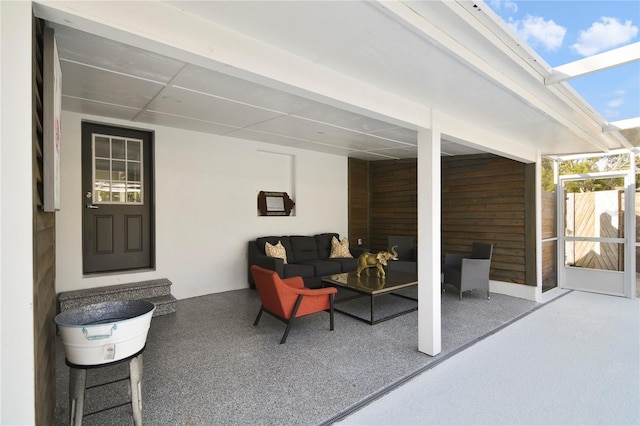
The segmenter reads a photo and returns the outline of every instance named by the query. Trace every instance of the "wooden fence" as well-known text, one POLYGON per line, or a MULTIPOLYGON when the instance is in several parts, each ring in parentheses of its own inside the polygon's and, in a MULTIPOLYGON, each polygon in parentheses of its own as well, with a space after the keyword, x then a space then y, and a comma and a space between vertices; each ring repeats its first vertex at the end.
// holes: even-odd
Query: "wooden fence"
MULTIPOLYGON (((606 238, 622 238, 624 234, 624 192, 620 190, 577 193, 569 193, 566 197, 566 236, 606 238)), ((587 241, 576 241, 574 242, 567 242, 565 252, 567 264, 587 268, 620 271, 624 270, 624 245, 619 243, 611 243, 587 241)))

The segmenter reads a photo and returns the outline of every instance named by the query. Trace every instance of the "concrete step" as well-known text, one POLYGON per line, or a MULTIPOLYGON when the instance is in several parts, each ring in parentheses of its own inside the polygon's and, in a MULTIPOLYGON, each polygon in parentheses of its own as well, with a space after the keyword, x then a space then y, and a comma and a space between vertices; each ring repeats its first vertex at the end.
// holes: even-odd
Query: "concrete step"
POLYGON ((157 316, 169 314, 177 312, 177 300, 174 296, 170 295, 163 295, 150 298, 145 298, 141 300, 143 300, 151 302, 155 304, 156 308, 153 315, 154 317, 157 316))
POLYGON ((155 316, 176 312, 176 299, 171 294, 171 281, 167 279, 152 280, 109 286, 105 286, 59 293, 58 297, 59 309, 60 312, 91 304, 117 300, 147 300, 156 304, 155 316))

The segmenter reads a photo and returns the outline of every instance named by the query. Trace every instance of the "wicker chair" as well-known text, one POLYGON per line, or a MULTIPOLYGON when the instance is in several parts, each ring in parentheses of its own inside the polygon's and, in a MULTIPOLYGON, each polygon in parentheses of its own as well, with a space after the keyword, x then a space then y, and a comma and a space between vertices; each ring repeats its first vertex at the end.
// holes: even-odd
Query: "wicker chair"
POLYGON ((460 300, 462 300, 462 292, 475 289, 486 290, 487 294, 487 299, 490 299, 489 282, 489 277, 493 246, 489 244, 474 242, 472 246, 472 251, 470 255, 454 254, 445 254, 445 260, 444 269, 443 292, 444 290, 444 285, 449 284, 457 288, 460 300))

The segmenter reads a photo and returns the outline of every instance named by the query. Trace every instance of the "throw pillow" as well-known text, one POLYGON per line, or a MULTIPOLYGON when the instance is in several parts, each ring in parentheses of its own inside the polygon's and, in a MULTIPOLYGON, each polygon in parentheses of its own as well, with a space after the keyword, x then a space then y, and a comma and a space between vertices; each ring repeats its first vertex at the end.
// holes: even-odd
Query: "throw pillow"
POLYGON ((280 240, 275 246, 266 241, 265 248, 265 252, 267 256, 273 257, 280 258, 284 260, 284 264, 287 264, 287 260, 286 249, 282 244, 280 240))
POLYGON ((331 247, 330 258, 351 258, 353 257, 349 250, 349 240, 345 237, 340 241, 333 235, 331 242, 331 247))

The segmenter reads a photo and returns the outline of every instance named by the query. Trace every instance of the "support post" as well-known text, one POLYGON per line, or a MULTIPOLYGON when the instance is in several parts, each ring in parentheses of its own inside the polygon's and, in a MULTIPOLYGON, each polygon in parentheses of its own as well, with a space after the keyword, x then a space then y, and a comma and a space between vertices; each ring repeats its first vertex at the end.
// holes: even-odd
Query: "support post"
POLYGON ((432 122, 431 129, 423 129, 418 132, 418 158, 417 162, 418 176, 418 314, 418 351, 434 356, 441 352, 441 183, 440 132, 437 125, 437 121, 432 112, 432 122))

